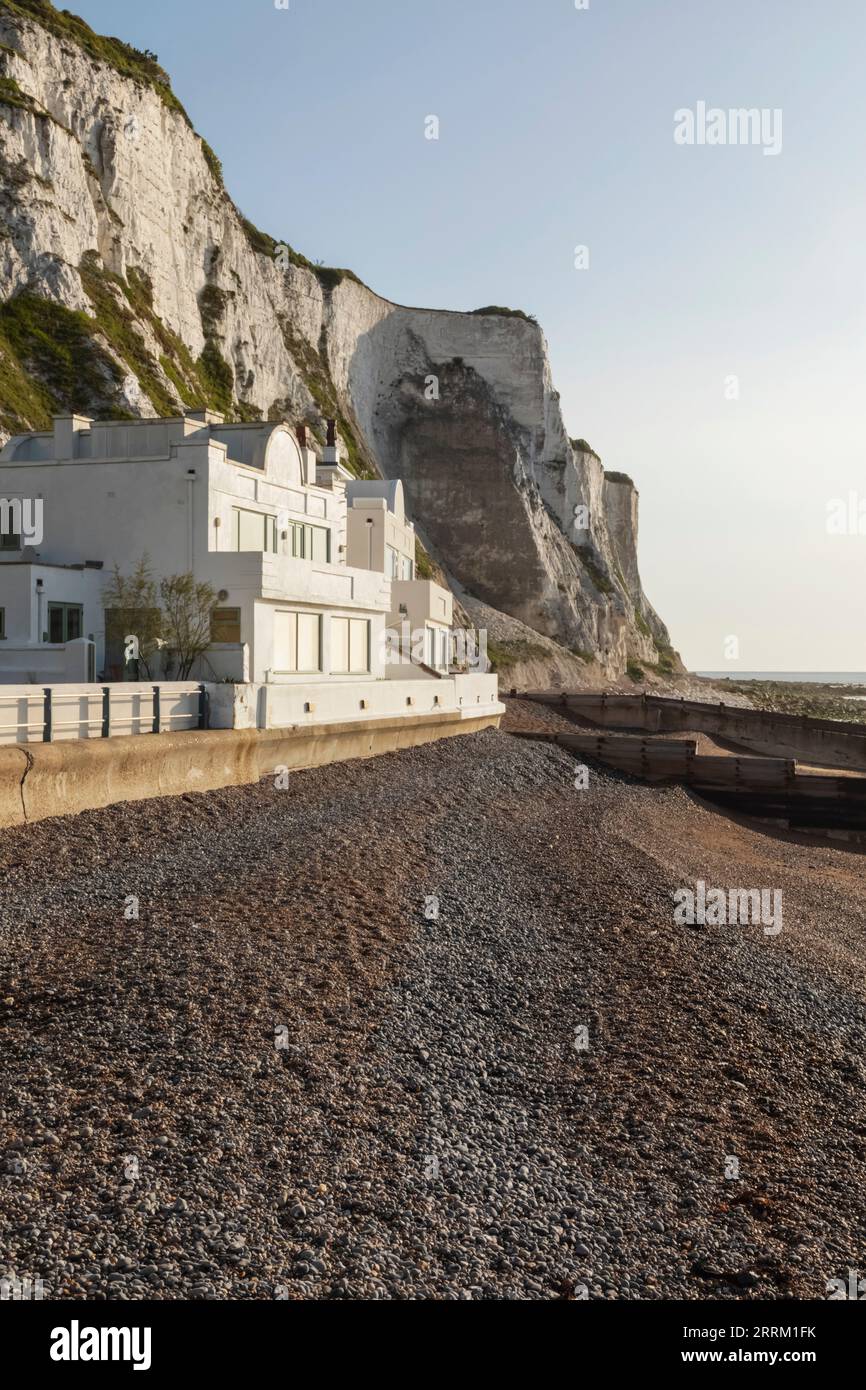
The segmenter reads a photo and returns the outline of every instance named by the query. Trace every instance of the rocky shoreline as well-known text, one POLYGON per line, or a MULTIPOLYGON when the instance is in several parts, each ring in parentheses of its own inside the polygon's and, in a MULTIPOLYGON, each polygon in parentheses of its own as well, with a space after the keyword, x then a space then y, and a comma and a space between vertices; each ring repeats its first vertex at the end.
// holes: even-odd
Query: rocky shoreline
POLYGON ((866 1123, 863 897, 858 856, 769 838, 730 823, 677 789, 657 791, 593 768, 588 790, 575 790, 573 760, 560 748, 491 731, 393 755, 295 774, 284 792, 271 784, 124 806, 6 832, 0 841, 0 1033, 4 1135, 0 1181, 0 1273, 43 1279, 47 1297, 86 1299, 605 1299, 823 1297, 826 1281, 866 1263, 862 1146, 866 1123), (785 889, 786 931, 775 940, 744 928, 704 931, 674 926, 671 891, 694 873, 719 881, 778 882, 785 889))
MULTIPOLYGON (((711 687, 721 699, 732 704, 744 699, 754 708, 777 712, 866 724, 866 686, 854 684, 743 679, 729 679, 714 678, 711 687)), ((696 698, 708 698, 700 695, 696 698)))

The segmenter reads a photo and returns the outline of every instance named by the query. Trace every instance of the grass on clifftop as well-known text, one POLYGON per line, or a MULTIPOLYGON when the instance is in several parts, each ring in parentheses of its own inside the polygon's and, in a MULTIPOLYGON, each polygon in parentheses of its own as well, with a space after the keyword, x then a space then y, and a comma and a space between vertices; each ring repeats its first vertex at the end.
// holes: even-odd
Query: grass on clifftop
POLYGON ((481 315, 495 316, 516 317, 533 324, 537 323, 535 316, 528 314, 524 310, 510 308, 505 306, 489 305, 470 311, 472 315, 483 316, 481 315))
POLYGON ((306 269, 316 276, 324 290, 335 289, 344 279, 348 279, 360 285, 364 284, 351 269, 340 267, 329 267, 312 261, 285 242, 278 241, 268 233, 261 230, 253 222, 238 211, 238 215, 248 241, 253 250, 277 262, 281 251, 287 264, 299 268, 306 269))
POLYGON ((147 50, 140 50, 116 38, 99 35, 82 19, 66 10, 58 10, 47 0, 0 0, 0 9, 18 17, 37 22, 56 37, 72 41, 93 59, 107 64, 123 76, 152 88, 169 108, 178 112, 188 119, 182 106, 171 89, 169 76, 159 63, 156 55, 147 50))
POLYGON ((588 441, 581 437, 576 439, 571 437, 570 442, 575 451, 589 454, 595 457, 600 461, 600 457, 594 449, 589 445, 588 441))
MULTIPOLYGON (((48 0, 0 0, 0 12, 38 23, 56 38, 73 42, 93 60, 106 64, 123 77, 153 90, 168 109, 180 115, 192 130, 192 121, 172 89, 170 76, 160 64, 157 55, 148 50, 141 50, 117 38, 98 34, 82 19, 66 10, 59 10, 48 0)), ((199 136, 204 157, 217 184, 223 186, 222 163, 206 140, 199 136)), ((45 116, 41 109, 26 105, 21 101, 10 102, 45 116)), ((1 99, 11 101, 7 95, 1 99)))

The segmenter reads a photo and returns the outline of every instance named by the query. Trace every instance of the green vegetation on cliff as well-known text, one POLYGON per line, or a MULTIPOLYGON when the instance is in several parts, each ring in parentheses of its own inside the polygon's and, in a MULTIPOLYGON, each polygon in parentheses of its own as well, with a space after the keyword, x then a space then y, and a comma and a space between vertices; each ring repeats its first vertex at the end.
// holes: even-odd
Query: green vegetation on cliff
POLYGON ((182 340, 166 326, 153 309, 152 287, 144 273, 131 267, 127 279, 106 270, 95 250, 86 254, 79 268, 83 287, 93 307, 93 314, 75 311, 30 292, 21 293, 0 306, 0 427, 12 432, 49 428, 52 414, 77 411, 99 418, 120 418, 131 415, 118 399, 126 371, 133 373, 159 415, 177 415, 181 408, 210 408, 222 411, 230 420, 258 419, 260 412, 234 397, 233 373, 212 336, 196 363, 182 340), (143 330, 150 330, 159 352, 155 356, 146 342, 143 330))
POLYGON ((97 324, 89 316, 29 293, 20 294, 0 307, 0 424, 11 432, 30 428, 49 429, 52 414, 85 409, 115 393, 122 379, 121 371, 96 340, 97 324))
POLYGON ((571 546, 579 557, 597 590, 606 595, 614 592, 614 587, 598 563, 591 547, 585 544, 576 545, 571 546))
MULTIPOLYGON (((48 0, 0 0, 0 13, 36 22, 57 38, 75 43, 88 57, 111 67, 121 76, 153 90, 168 109, 180 115, 193 130, 192 123, 182 104, 173 92, 169 75, 159 63, 157 55, 147 50, 140 50, 114 37, 99 35, 82 19, 66 10, 59 10, 48 0)), ((48 114, 36 106, 33 100, 20 90, 2 95, 0 99, 43 116, 48 114)), ((204 157, 216 182, 223 186, 221 162, 207 142, 199 135, 204 157)), ((11 79, 0 79, 4 83, 18 85, 11 79)))
POLYGON ((492 671, 503 674, 523 662, 534 660, 544 661, 550 657, 550 649, 522 638, 510 640, 495 640, 487 636, 487 656, 490 661, 492 671))
POLYGON ((588 441, 581 437, 576 439, 574 438, 570 439, 570 443, 575 451, 589 454, 597 458, 600 458, 596 451, 589 445, 588 441))
POLYGON ((484 315, 489 316, 496 316, 513 317, 518 318, 533 324, 537 323, 535 316, 528 314, 524 310, 510 308, 505 306, 489 305, 468 312, 473 315, 480 316, 484 315))
MULTIPOLYGON (((204 288, 199 300, 205 346, 195 362, 185 344, 154 312, 152 292, 143 275, 131 269, 126 279, 105 269, 96 250, 85 254, 79 271, 94 312, 73 313, 27 292, 6 303, 0 314, 0 425, 11 430, 47 427, 52 412, 75 409, 105 418, 129 412, 117 403, 125 372, 113 358, 128 367, 159 414, 173 415, 181 408, 210 407, 235 420, 257 419, 263 412, 238 399, 232 364, 227 359, 224 323, 226 291, 211 283, 204 288)), ((94 62, 106 64, 122 77, 154 91, 166 107, 191 124, 155 54, 94 32, 85 21, 45 0, 0 0, 0 14, 37 23, 58 40, 73 43, 94 62)), ((283 332, 301 376, 322 415, 336 418, 353 473, 360 477, 378 476, 359 445, 359 433, 341 409, 326 359, 297 334, 283 332)), ((263 231, 237 211, 252 250, 279 262, 282 251, 287 264, 310 271, 328 295, 346 279, 361 283, 350 269, 319 265, 263 231)), ((14 78, 0 74, 0 101, 43 119, 50 117, 14 78)), ((221 161, 205 140, 197 136, 213 179, 223 188, 221 161)), ((81 157, 95 181, 93 196, 101 196, 100 181, 84 149, 81 157)), ((290 398, 272 403, 268 418, 281 418, 290 398)), ((34 177, 25 171, 6 170, 13 180, 34 177)), ((1 45, 11 56, 18 52, 9 45, 1 45)), ((0 224, 0 236, 11 234, 0 224)), ((117 220, 108 203, 104 209, 117 220)))
POLYGON ((359 284, 363 283, 352 270, 340 267, 329 267, 310 260, 287 243, 278 241, 268 233, 263 231, 237 210, 245 234, 250 245, 254 251, 273 260, 285 270, 290 266, 305 269, 317 277, 324 290, 328 291, 337 287, 345 278, 359 284))
POLYGON ((316 351, 309 342, 295 331, 285 316, 279 316, 279 323, 285 345, 301 373, 304 382, 318 409, 322 419, 332 418, 336 420, 338 432, 346 448, 348 456, 348 467, 355 477, 373 479, 379 476, 362 454, 355 431, 340 408, 337 392, 324 354, 316 351))
POLYGON ((179 112, 189 122, 186 112, 172 90, 169 76, 159 63, 156 55, 146 50, 140 50, 116 38, 100 35, 94 32, 84 20, 66 10, 58 10, 47 0, 0 0, 0 11, 38 23, 57 38, 74 41, 90 58, 110 66, 123 76, 153 89, 169 109, 179 112))

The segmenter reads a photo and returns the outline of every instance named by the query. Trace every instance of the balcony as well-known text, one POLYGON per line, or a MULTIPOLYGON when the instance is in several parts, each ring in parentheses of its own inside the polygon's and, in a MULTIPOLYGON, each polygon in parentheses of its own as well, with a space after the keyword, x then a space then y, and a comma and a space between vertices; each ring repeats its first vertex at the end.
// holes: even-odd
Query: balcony
POLYGON ((407 618, 412 629, 423 627, 427 623, 437 623, 450 627, 452 623, 453 607, 453 597, 451 593, 433 581, 424 579, 400 580, 391 580, 391 622, 397 622, 402 618, 407 618))
POLYGON ((218 589, 252 591, 254 597, 278 601, 288 601, 327 607, 355 607, 387 613, 390 605, 389 582, 383 575, 367 570, 306 560, 261 551, 209 552, 199 567, 202 577, 218 589))

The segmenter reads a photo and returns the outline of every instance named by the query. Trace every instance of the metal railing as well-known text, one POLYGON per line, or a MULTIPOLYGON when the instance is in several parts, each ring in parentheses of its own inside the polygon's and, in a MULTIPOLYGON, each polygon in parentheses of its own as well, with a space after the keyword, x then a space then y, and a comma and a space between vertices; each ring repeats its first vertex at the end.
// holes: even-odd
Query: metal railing
POLYGON ((0 743, 21 742, 51 742, 57 739, 103 737, 132 734, 169 732, 181 725, 188 729, 205 729, 208 725, 208 694, 206 683, 165 682, 150 684, 118 682, 111 684, 0 687, 0 715, 17 708, 18 718, 10 722, 0 719, 0 743), (79 713, 71 718, 64 717, 70 704, 78 701, 79 713))

